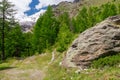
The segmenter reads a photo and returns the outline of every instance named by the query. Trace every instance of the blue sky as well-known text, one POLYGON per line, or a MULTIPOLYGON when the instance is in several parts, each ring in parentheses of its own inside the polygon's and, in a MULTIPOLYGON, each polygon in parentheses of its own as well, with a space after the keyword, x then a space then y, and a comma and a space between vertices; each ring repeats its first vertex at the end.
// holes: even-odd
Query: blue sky
POLYGON ((37 5, 41 2, 38 0, 31 0, 33 1, 29 4, 30 10, 23 12, 29 16, 34 14, 40 11, 41 10, 46 10, 47 8, 47 6, 45 6, 39 9, 36 9, 36 5, 37 5))
POLYGON ((31 3, 29 3, 30 10, 24 12, 26 15, 27 13, 27 17, 28 16, 32 15, 42 10, 46 10, 48 5, 51 5, 60 3, 62 1, 74 1, 72 0, 32 0, 31 3))
POLYGON ((39 11, 39 10, 34 7, 39 4, 39 0, 31 0, 33 1, 29 4, 30 10, 29 10, 24 13, 28 15, 28 16, 34 14, 39 11))

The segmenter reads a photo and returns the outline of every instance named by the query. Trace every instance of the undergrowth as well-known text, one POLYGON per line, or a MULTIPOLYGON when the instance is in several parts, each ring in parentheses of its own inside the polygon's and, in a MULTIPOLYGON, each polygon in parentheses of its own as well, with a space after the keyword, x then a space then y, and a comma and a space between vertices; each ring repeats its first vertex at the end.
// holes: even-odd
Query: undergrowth
POLYGON ((46 74, 47 76, 43 79, 46 80, 120 80, 119 77, 120 79, 119 74, 120 76, 120 68, 117 66, 114 65, 117 64, 120 62, 120 55, 116 55, 107 57, 105 58, 101 58, 99 62, 95 61, 96 62, 93 62, 94 67, 97 66, 99 67, 97 68, 90 68, 86 70, 80 71, 80 73, 77 73, 75 72, 79 70, 75 68, 65 68, 59 65, 63 58, 63 56, 61 53, 56 55, 56 59, 50 64, 49 63, 47 70, 46 69, 46 74), (109 67, 101 69, 102 68, 98 68, 104 65, 102 64, 109 65, 109 67))
POLYGON ((109 56, 102 58, 101 58, 97 60, 93 61, 92 65, 90 65, 94 68, 98 68, 109 67, 113 66, 120 65, 120 54, 115 55, 109 56))

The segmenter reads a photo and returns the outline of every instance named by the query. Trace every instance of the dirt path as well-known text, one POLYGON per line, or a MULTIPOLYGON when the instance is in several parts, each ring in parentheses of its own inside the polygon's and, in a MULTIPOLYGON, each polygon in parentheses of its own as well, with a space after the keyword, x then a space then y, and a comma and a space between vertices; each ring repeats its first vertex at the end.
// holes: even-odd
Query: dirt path
MULTIPOLYGON (((32 57, 27 58, 23 60, 16 60, 12 62, 13 63, 8 66, 10 67, 5 67, 5 69, 0 70, 0 80, 43 80, 43 79, 45 76, 44 70, 41 69, 43 68, 39 68, 39 65, 42 65, 36 61, 36 56, 32 56, 32 57)), ((5 64, 9 64, 9 62, 7 63, 3 63, 5 64)))
POLYGON ((43 80, 44 76, 45 76, 44 72, 40 71, 42 70, 35 69, 31 69, 25 70, 13 68, 14 69, 9 69, 1 71, 0 70, 0 75, 2 72, 3 76, 4 77, 0 78, 0 80, 43 80))
POLYGON ((27 70, 23 70, 15 69, 10 69, 8 70, 0 71, 0 73, 3 73, 4 75, 4 77, 0 79, 1 80, 43 80, 44 76, 45 76, 43 72, 39 70, 35 69, 36 70, 31 69, 27 70))

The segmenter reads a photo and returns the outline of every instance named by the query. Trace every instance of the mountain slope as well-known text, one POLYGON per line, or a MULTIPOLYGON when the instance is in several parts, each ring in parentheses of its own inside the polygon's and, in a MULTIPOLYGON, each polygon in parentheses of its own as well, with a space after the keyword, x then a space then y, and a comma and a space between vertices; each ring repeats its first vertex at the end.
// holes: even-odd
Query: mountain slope
POLYGON ((57 5, 53 7, 53 10, 56 16, 58 16, 63 13, 66 12, 68 12, 71 18, 76 16, 78 13, 82 8, 82 7, 86 6, 84 7, 96 6, 100 6, 109 2, 114 2, 116 4, 120 3, 120 1, 118 0, 76 0, 72 3, 73 2, 69 2, 65 1, 67 2, 62 2, 57 5))
MULTIPOLYGON (((75 0, 74 2, 70 2, 64 1, 60 3, 57 5, 52 5, 55 16, 58 16, 64 13, 64 12, 68 12, 71 18, 76 16, 81 9, 82 7, 87 6, 85 7, 96 6, 101 6, 101 5, 109 2, 113 2, 114 1, 115 5, 116 4, 120 3, 120 1, 118 0, 99 0, 100 1, 94 0, 75 0)), ((23 18, 24 19, 20 21, 20 25, 21 25, 23 31, 27 32, 31 31, 30 30, 33 26, 39 17, 41 13, 42 14, 46 11, 44 10, 42 11, 37 13, 31 16, 23 18)))

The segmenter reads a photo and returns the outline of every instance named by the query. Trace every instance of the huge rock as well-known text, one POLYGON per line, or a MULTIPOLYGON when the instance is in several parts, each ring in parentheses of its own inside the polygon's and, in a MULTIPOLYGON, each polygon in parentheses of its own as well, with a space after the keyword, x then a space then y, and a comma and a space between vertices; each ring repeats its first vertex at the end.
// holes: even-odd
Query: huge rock
POLYGON ((107 56, 116 54, 120 52, 120 15, 118 15, 116 16, 110 17, 108 18, 104 21, 89 29, 80 34, 78 38, 73 42, 70 48, 69 48, 63 61, 63 66, 68 67, 78 67, 85 68, 89 66, 93 60, 98 59, 98 58, 107 56))

